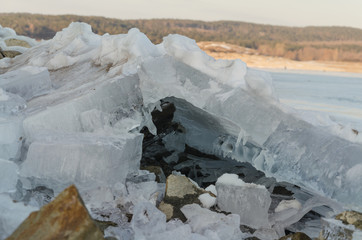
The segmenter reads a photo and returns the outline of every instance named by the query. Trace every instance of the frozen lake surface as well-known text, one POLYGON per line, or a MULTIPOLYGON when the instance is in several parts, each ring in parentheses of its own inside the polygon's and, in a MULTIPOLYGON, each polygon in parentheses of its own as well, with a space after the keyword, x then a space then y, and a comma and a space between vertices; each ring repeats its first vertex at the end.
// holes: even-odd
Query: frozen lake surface
POLYGON ((330 72, 326 73, 307 71, 275 71, 265 70, 269 72, 273 79, 274 85, 281 102, 294 108, 303 110, 314 111, 328 114, 334 120, 344 125, 348 125, 352 128, 362 131, 362 74, 346 73, 336 73, 330 72))

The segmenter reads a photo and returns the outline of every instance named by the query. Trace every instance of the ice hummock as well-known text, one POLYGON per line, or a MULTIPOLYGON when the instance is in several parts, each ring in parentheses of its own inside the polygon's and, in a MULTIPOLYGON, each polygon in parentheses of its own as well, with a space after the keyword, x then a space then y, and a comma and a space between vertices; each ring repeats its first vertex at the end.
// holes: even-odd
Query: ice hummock
MULTIPOLYGON (((89 199, 93 206, 100 206, 114 197, 122 197, 130 203, 135 215, 133 223, 122 228, 114 228, 113 232, 125 232, 150 239, 168 239, 174 234, 184 239, 220 239, 220 235, 240 238, 239 215, 223 216, 197 206, 193 206, 183 209, 189 220, 188 224, 173 222, 166 223, 163 215, 153 206, 158 200, 156 194, 161 187, 151 180, 146 183, 127 183, 127 177, 130 172, 138 170, 142 147, 142 137, 139 133, 145 126, 154 135, 157 131, 152 121, 151 111, 160 108, 160 100, 167 100, 175 105, 174 121, 183 126, 184 134, 165 138, 167 149, 180 152, 187 145, 205 153, 209 153, 250 163, 270 176, 309 188, 353 208, 362 208, 362 187, 358 173, 361 168, 361 145, 340 138, 322 128, 311 125, 285 111, 276 98, 270 79, 259 72, 248 68, 241 60, 215 60, 201 51, 193 40, 179 35, 170 35, 164 38, 163 44, 155 45, 138 29, 131 29, 128 34, 100 36, 91 32, 91 27, 84 23, 72 23, 69 27, 56 34, 54 39, 37 44, 11 61, 4 59, 0 61, 0 85, 3 90, 0 94, 0 158, 13 161, 20 166, 20 181, 26 191, 38 187, 49 187, 57 192, 68 183, 77 183, 82 193, 97 194, 89 199), (104 191, 92 190, 106 185, 104 198, 97 196, 104 191), (142 203, 137 200, 137 196, 142 196, 142 203), (199 212, 201 217, 195 216, 193 212, 199 212), (126 194, 121 186, 126 186, 126 194), (152 214, 147 218, 145 212, 152 214), (216 225, 224 220, 225 224, 216 225)), ((285 227, 297 221, 315 206, 332 205, 329 201, 321 198, 312 198, 303 202, 301 208, 283 203, 273 214, 266 216, 267 206, 256 217, 265 219, 252 223, 260 237, 274 233, 273 226, 281 236, 285 227)), ((246 184, 236 185, 221 181, 217 187, 221 206, 223 197, 228 205, 232 205, 237 197, 233 188, 250 188, 252 196, 268 195, 266 188, 246 184)), ((206 199, 208 206, 214 203, 206 199)), ((16 180, 11 180, 11 187, 16 180)), ((246 200, 250 204, 256 203, 246 200)))

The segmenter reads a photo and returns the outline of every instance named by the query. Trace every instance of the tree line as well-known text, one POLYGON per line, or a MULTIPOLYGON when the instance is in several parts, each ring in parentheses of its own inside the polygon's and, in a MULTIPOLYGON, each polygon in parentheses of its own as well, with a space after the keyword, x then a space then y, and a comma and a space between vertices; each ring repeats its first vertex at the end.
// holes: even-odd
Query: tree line
POLYGON ((225 42, 256 50, 261 55, 284 57, 295 60, 317 60, 340 61, 362 61, 362 29, 346 27, 288 27, 268 25, 231 21, 223 21, 209 22, 189 20, 169 19, 131 20, 124 20, 100 17, 88 16, 64 15, 48 15, 21 13, 0 13, 0 26, 13 28, 18 34, 28 36, 37 39, 50 39, 59 31, 66 27, 72 22, 78 21, 87 23, 91 25, 94 32, 101 35, 106 33, 113 34, 118 34, 127 33, 130 28, 137 28, 144 32, 153 43, 158 43, 162 42, 163 37, 169 34, 181 34, 199 41, 210 41, 225 42))

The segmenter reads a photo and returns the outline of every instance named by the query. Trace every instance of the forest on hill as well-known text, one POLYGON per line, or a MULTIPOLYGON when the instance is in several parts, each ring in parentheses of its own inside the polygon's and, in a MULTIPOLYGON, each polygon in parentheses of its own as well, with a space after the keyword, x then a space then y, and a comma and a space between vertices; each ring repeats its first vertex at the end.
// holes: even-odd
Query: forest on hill
POLYGON ((0 26, 13 28, 20 35, 24 35, 39 39, 49 39, 53 37, 56 32, 68 26, 71 22, 78 21, 85 22, 91 25, 94 32, 101 35, 106 33, 113 34, 127 33, 130 28, 138 28, 147 35, 152 42, 156 43, 160 43, 163 37, 175 33, 184 35, 199 41, 207 41, 224 42, 237 45, 243 47, 254 49, 257 54, 269 56, 283 57, 300 61, 318 60, 335 61, 353 61, 362 62, 362 29, 346 27, 288 27, 268 25, 229 21, 223 21, 209 22, 190 20, 166 19, 134 20, 124 20, 90 16, 62 15, 48 15, 21 13, 0 13, 0 26))

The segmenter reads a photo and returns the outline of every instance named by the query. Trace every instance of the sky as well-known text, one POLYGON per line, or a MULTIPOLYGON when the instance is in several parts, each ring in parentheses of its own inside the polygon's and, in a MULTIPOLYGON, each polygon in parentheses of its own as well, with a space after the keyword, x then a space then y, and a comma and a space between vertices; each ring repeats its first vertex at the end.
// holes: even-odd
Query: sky
POLYGON ((250 0, 59 0, 10 0, 1 6, 0 12, 25 12, 47 14, 71 14, 100 16, 123 19, 139 19, 162 18, 191 19, 209 21, 225 20, 242 21, 275 25, 294 26, 346 26, 362 28, 362 0, 250 0))

